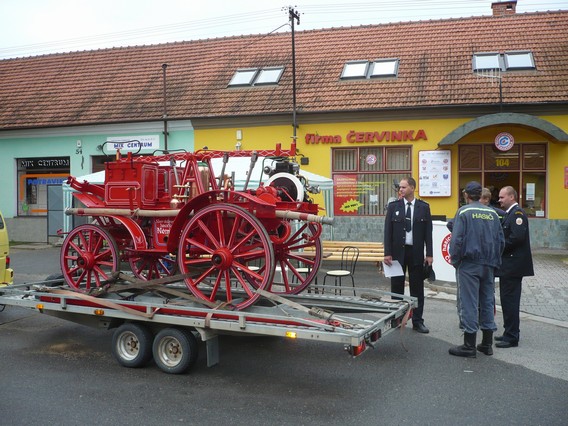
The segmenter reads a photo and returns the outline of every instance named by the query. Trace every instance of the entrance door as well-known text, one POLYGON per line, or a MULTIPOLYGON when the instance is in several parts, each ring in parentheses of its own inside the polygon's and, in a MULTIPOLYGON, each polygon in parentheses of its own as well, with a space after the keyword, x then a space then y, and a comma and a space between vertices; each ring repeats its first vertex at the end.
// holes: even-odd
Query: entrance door
POLYGON ((48 216, 48 237, 53 236, 58 236, 58 231, 63 229, 63 193, 61 185, 47 185, 47 194, 48 216))

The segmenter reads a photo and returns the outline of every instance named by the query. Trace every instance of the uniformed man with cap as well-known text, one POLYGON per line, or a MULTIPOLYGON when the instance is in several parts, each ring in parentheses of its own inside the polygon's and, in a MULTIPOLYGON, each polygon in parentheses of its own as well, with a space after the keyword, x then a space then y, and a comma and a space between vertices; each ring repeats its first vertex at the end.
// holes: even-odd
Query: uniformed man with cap
POLYGON ((477 182, 468 182, 463 192, 467 204, 461 207, 455 215, 449 251, 452 265, 456 268, 456 274, 458 289, 458 312, 464 333, 464 344, 448 349, 451 355, 476 358, 476 341, 477 332, 480 328, 483 334, 481 344, 477 346, 477 350, 488 355, 492 355, 493 333, 497 329, 494 319, 494 309, 495 305, 494 292, 494 276, 496 269, 501 265, 501 254, 505 245, 503 232, 499 218, 494 209, 479 202, 482 192, 482 186, 477 182))

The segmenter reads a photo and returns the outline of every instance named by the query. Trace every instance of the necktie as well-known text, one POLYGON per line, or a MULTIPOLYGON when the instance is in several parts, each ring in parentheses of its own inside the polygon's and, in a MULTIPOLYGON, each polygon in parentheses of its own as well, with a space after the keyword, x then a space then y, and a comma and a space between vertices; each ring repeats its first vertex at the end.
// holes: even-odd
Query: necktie
POLYGON ((411 202, 407 202, 407 206, 406 213, 405 218, 406 216, 405 224, 405 228, 406 232, 410 232, 412 228, 411 211, 411 202))

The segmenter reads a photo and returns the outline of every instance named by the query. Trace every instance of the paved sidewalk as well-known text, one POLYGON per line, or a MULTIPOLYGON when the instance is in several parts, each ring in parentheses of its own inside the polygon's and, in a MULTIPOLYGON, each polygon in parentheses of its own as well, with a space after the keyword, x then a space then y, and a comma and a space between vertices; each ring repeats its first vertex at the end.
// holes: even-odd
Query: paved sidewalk
MULTIPOLYGON (((521 300, 521 312, 527 315, 568 328, 568 250, 536 249, 533 253, 535 276, 523 278, 523 288, 521 300)), ((384 276, 372 262, 358 262, 355 274, 356 287, 379 288, 390 292, 390 280, 384 276)), ((438 280, 431 283, 426 281, 426 297, 455 299, 456 289, 456 284, 438 280)), ((323 282, 324 271, 339 266, 324 260, 318 281, 323 282)), ((498 310, 500 310, 499 292, 497 288, 496 293, 498 310)), ((350 286, 350 280, 344 281, 342 286, 350 286)))

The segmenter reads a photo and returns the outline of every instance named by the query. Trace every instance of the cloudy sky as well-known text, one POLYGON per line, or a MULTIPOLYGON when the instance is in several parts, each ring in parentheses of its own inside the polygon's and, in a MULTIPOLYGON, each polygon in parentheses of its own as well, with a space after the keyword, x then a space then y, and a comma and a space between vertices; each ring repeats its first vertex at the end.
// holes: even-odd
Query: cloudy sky
MULTIPOLYGON (((0 59, 112 47, 163 43, 167 42, 252 34, 264 34, 274 31, 290 31, 287 9, 291 6, 300 13, 299 30, 418 20, 490 15, 492 0, 378 0, 372 1, 342 0, 300 0, 293 2, 281 0, 62 0, 0 0, 0 59)), ((517 0, 517 13, 552 10, 568 9, 568 0, 517 0)))

